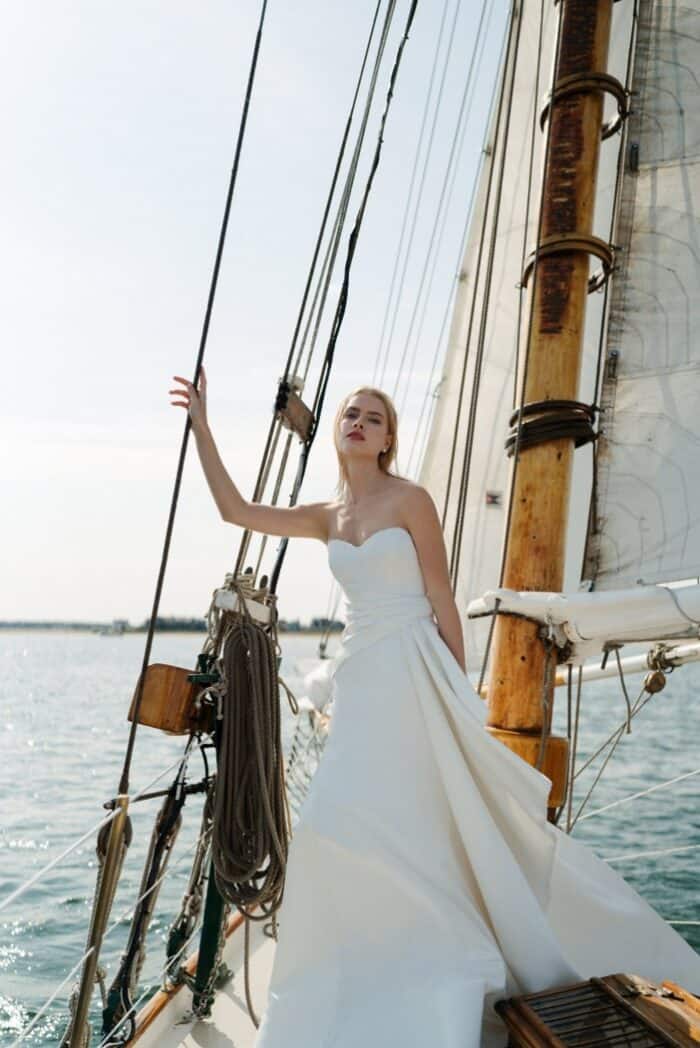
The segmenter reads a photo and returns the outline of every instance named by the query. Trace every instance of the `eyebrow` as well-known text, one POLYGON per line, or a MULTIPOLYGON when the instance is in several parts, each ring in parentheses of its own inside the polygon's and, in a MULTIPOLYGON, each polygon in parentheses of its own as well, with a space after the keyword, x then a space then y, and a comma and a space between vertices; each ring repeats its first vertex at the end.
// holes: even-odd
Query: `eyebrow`
MULTIPOLYGON (((383 413, 375 410, 371 410, 366 413, 369 415, 375 415, 380 418, 384 418, 383 413)), ((355 405, 349 405, 347 410, 361 410, 355 405)))

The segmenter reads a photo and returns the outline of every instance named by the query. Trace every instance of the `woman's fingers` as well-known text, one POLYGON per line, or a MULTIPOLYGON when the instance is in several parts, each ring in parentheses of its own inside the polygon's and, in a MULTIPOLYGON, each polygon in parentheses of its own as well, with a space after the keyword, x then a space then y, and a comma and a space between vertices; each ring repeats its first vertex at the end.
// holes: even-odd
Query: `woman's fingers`
POLYGON ((199 380, 199 391, 185 376, 173 375, 173 380, 181 384, 185 388, 174 388, 169 390, 169 396, 181 398, 177 400, 171 400, 172 406, 180 406, 188 409, 193 418, 205 418, 206 408, 205 392, 206 388, 206 377, 200 367, 199 380))
POLYGON ((173 378, 176 381, 180 382, 185 385, 189 389, 195 390, 193 384, 187 379, 183 377, 174 375, 173 378))

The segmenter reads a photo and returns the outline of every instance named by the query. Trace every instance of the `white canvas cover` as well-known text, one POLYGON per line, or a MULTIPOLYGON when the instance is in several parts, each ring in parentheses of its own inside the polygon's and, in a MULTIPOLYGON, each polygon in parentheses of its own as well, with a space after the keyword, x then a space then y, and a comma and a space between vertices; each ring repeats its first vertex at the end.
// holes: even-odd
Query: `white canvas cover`
POLYGON ((519 614, 552 627, 555 641, 560 645, 570 642, 573 647, 570 662, 579 663, 588 657, 598 655, 606 643, 628 643, 700 636, 700 584, 692 584, 684 587, 640 586, 627 590, 569 594, 538 592, 519 592, 503 588, 487 592, 468 606, 469 616, 485 615, 493 611, 499 601, 499 611, 519 614))

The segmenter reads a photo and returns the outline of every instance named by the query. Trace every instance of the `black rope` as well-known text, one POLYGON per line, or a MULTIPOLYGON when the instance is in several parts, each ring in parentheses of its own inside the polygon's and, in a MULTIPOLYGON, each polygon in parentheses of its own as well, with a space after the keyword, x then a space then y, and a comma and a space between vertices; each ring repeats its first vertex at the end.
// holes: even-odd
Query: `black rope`
MULTIPOLYGON (((461 0, 458 0, 454 10, 443 67, 421 173, 420 181, 413 210, 411 225, 401 272, 398 290, 394 305, 389 331, 385 346, 379 385, 384 386, 386 369, 391 351, 397 321, 403 296, 405 281, 411 256, 433 145, 439 117, 448 69, 452 53, 460 10, 461 0)), ((423 127, 422 126, 416 156, 417 165, 422 144, 423 127)), ((433 75, 431 72, 430 92, 432 92, 433 75)), ((427 117, 429 102, 428 96, 425 111, 427 117)), ((435 57, 437 63, 439 42, 435 57)), ((382 329, 382 341, 384 337, 384 323, 382 329)), ((400 240, 399 251, 403 248, 400 240)), ((387 311, 391 307, 388 300, 387 311)), ((410 193, 407 208, 410 202, 410 193)))
POLYGON ((378 385, 377 375, 387 328, 405 236, 407 228, 413 194, 430 106, 443 36, 449 0, 444 0, 425 102, 413 160, 412 169, 404 210, 397 249, 395 256, 380 334, 378 342, 372 379, 372 385, 378 385))
MULTIPOLYGON (((611 303, 611 281, 607 280, 605 284, 597 351, 596 372, 593 387, 593 401, 600 406, 605 378, 602 365, 611 303)), ((597 530, 598 482, 598 457, 594 444, 592 459, 592 475, 588 514, 588 522, 580 572, 581 579, 586 575, 589 562, 591 537, 597 530)), ((622 178, 625 164, 626 148, 629 136, 629 121, 622 122, 609 231, 608 242, 613 243, 621 199, 622 178)), ((635 0, 632 17, 632 24, 626 64, 625 81, 625 90, 627 97, 631 97, 633 68, 639 22, 639 0, 635 0)))
MULTIPOLYGON (((308 464, 309 454, 318 429, 318 424, 326 393, 335 350, 347 307, 351 269, 368 200, 381 155, 384 131, 405 46, 408 39, 417 6, 417 0, 412 0, 404 29, 395 58, 380 124, 373 160, 362 198, 349 239, 342 285, 322 366, 319 386, 313 406, 313 423, 310 436, 301 453, 298 472, 298 485, 303 478, 308 464)), ((270 579, 270 592, 275 592, 289 540, 286 536, 280 543, 279 552, 270 579)))
MULTIPOLYGON (((347 306, 351 268, 366 207, 381 155, 384 131, 404 48, 407 41, 417 5, 417 0, 412 0, 407 22, 398 50, 391 76, 377 141, 370 171, 354 226, 350 235, 342 285, 329 339, 325 364, 329 365, 332 360, 347 306)), ((314 416, 318 420, 319 412, 315 404, 314 416)), ((321 400, 325 391, 324 387, 321 397, 317 398, 317 403, 321 400)))
MULTIPOLYGON (((537 64, 533 105, 533 116, 531 127, 528 172, 528 179, 521 254, 521 262, 520 271, 523 272, 528 254, 528 243, 533 185, 534 181, 533 177, 535 158, 535 148, 539 126, 536 115, 536 101, 540 96, 540 83, 544 30, 544 0, 541 0, 539 20, 537 51, 537 64)), ((515 345, 515 356, 513 374, 513 383, 512 404, 514 408, 518 400, 518 377, 520 369, 520 352, 522 328, 526 291, 525 285, 521 283, 519 290, 515 345)))
MULTIPOLYGON (((335 221, 330 244, 321 268, 318 286, 315 292, 301 344, 306 342, 311 321, 316 310, 325 270, 333 263, 328 261, 336 240, 340 238, 346 217, 347 200, 355 178, 357 154, 351 164, 335 221)), ((278 428, 276 408, 271 418, 253 492, 253 501, 258 501, 262 496, 269 466, 268 461, 274 450, 278 428)), ((373 94, 376 77, 393 11, 393 2, 389 3, 386 13, 382 36, 375 61, 375 66, 366 104, 366 111, 355 148, 356 155, 363 140, 373 94)), ((347 125, 348 130, 352 123, 356 101, 359 93, 380 7, 378 2, 365 50, 347 125)), ((305 290, 304 297, 280 385, 287 384, 303 315, 308 299, 308 290, 305 290)), ((328 217, 324 214, 307 281, 307 289, 311 286, 317 264, 319 251, 328 217)), ((234 576, 241 573, 249 542, 250 533, 247 529, 242 539, 234 568, 234 576)), ((337 182, 337 175, 342 163, 346 140, 345 135, 338 156, 326 207, 328 213, 337 182)), ((330 275, 326 282, 326 286, 319 311, 319 322, 325 306, 325 294, 330 283, 330 275)))
MULTIPOLYGON (((533 267, 533 282, 531 290, 531 300, 534 304, 539 276, 539 254, 544 218, 544 203, 546 184, 546 174, 551 152, 551 132, 553 121, 548 121, 545 139, 537 227, 537 234, 533 267)), ((522 417, 520 416, 513 450, 514 460, 511 476, 504 535, 509 536, 513 510, 516 476, 519 463, 519 455, 522 426, 522 417)), ((553 88, 558 77, 560 58, 560 44, 563 21, 563 5, 560 5, 555 42, 555 60, 553 64, 551 83, 553 88)), ((530 354, 526 350, 518 409, 523 410, 525 402, 525 392, 529 370, 530 354)), ((507 552, 507 541, 504 540, 499 573, 499 588, 503 583, 507 552)), ((529 312, 525 345, 529 348, 534 322, 535 312, 533 307, 529 312)), ((536 113, 532 117, 536 121, 536 113)))
MULTIPOLYGON (((508 544, 507 539, 510 532, 513 511, 516 476, 519 462, 519 453, 522 434, 522 411, 525 405, 525 392, 529 367, 530 354, 526 349, 520 398, 519 402, 517 427, 514 435, 513 450, 514 461, 510 481, 509 494, 499 572, 499 587, 503 586, 508 544)), ((551 149, 551 132, 553 121, 548 121, 545 136, 544 153, 537 225, 537 234, 533 265, 533 284, 531 290, 531 300, 534 304, 539 272, 539 252, 544 216, 544 199, 547 167, 551 149)), ((555 41, 555 56, 551 76, 552 91, 557 80, 560 60, 559 49, 563 20, 563 4, 559 11, 555 41)), ((489 659, 494 630, 490 630, 484 654, 481 671, 484 675, 489 659)), ((529 312, 525 346, 529 348, 534 321, 534 306, 529 312)), ((516 353, 516 361, 519 356, 520 335, 522 319, 522 291, 519 305, 516 353)), ((541 6, 540 41, 542 37, 544 6, 541 6)), ((536 107, 533 105, 533 122, 537 122, 536 107)), ((527 249, 524 232, 523 253, 527 249)), ((517 384, 517 373, 514 377, 514 383, 517 384)))
MULTIPOLYGON (((471 340, 471 334, 475 315, 478 283, 478 276, 481 271, 481 260, 484 248, 488 216, 495 166, 492 161, 488 174, 485 202, 474 271, 477 275, 473 288, 467 332, 465 340, 465 350, 457 402, 457 410, 454 426, 454 433, 450 453, 446 486, 442 505, 441 524, 444 532, 446 526, 457 447, 464 392, 471 340)), ((515 4, 511 4, 503 72, 497 105, 496 122, 493 137, 494 153, 498 143, 510 62, 511 62, 516 20, 515 4)), ((452 575, 454 564, 452 559, 450 570, 452 575)))
POLYGON ((310 345, 306 366, 307 371, 317 343, 339 249, 341 245, 342 235, 347 218, 351 196, 353 190, 380 72, 396 6, 396 0, 390 0, 387 8, 368 89, 363 115, 332 232, 326 252, 313 303, 304 333, 303 344, 306 345, 312 328, 310 345))
MULTIPOLYGON (((410 472, 414 452, 420 436, 420 449, 418 453, 414 473, 417 478, 423 467, 425 449, 432 420, 433 411, 442 379, 438 381, 437 386, 433 390, 433 379, 448 321, 458 286, 462 278, 462 267, 472 220, 473 209, 477 188, 481 180, 487 154, 488 125, 484 137, 478 170, 472 182, 469 199, 453 271, 454 276, 445 301, 439 333, 437 337, 429 375, 426 385, 420 412, 407 462, 407 472, 410 472), (423 426, 423 417, 429 398, 433 398, 426 421, 423 426)), ((448 204, 443 217, 443 227, 438 238, 441 243, 448 209, 456 181, 457 165, 453 169, 452 182, 448 195, 448 204)), ((492 90, 486 112, 493 112, 498 85, 498 76, 493 79, 492 90)), ((506 23, 497 69, 501 69, 507 38, 507 25, 506 23)), ((465 121, 460 134, 463 141, 468 124, 465 121)), ((449 344, 449 340, 443 356, 443 371, 449 344)), ((427 299, 432 285, 433 275, 431 275, 427 299)), ((457 149, 461 155, 462 141, 457 149)), ((483 58, 483 46, 479 61, 483 58)))
MULTIPOLYGON (((431 257, 436 258, 437 252, 433 255, 441 212, 446 199, 451 168, 457 166, 462 142, 459 128, 464 119, 463 130, 468 125, 473 99, 473 85, 479 48, 486 21, 487 12, 491 10, 488 0, 482 0, 482 6, 477 26, 467 74, 461 99, 455 132, 452 141, 439 196, 435 217, 416 292, 410 319, 404 342, 392 395, 396 398, 404 371, 409 344, 412 340, 422 298, 424 308, 422 312, 421 325, 424 318, 428 297, 423 295, 431 257)), ((398 412, 401 418, 410 386, 410 377, 412 373, 421 332, 420 324, 415 340, 403 398, 398 412)))
POLYGON ((573 400, 546 400, 544 401, 530 402, 515 410, 509 418, 510 433, 505 443, 506 454, 512 457, 520 429, 520 450, 528 448, 540 443, 562 438, 572 438, 576 447, 595 440, 597 435, 592 427, 597 407, 573 400))
MULTIPOLYGON (((119 794, 127 794, 129 787, 129 776, 146 674, 149 663, 156 622, 169 554, 191 424, 188 412, 181 444, 152 609, 150 617, 140 677, 135 700, 133 716, 119 786, 119 794)), ((267 0, 263 0, 248 77, 246 92, 238 132, 232 168, 201 337, 195 368, 193 382, 197 388, 206 345, 230 214, 256 71, 267 5, 267 0)))
POLYGON ((129 1040, 134 1035, 136 1021, 133 1013, 132 986, 138 979, 145 954, 145 940, 167 864, 180 828, 182 810, 186 801, 187 794, 184 788, 184 767, 187 757, 187 753, 157 816, 142 878, 138 900, 132 918, 126 947, 121 957, 118 970, 108 992, 106 1005, 103 1011, 102 1037, 111 1033, 120 1022, 129 1015, 129 1040))
MULTIPOLYGON (((467 419, 467 438, 461 473, 451 563, 453 586, 456 593, 459 570, 459 556, 462 545, 464 524, 466 517, 466 498, 468 489, 476 419, 476 404, 479 394, 490 296, 497 236, 501 215, 500 205, 505 177, 508 142, 523 20, 521 11, 517 16, 518 26, 515 34, 513 60, 504 125, 503 140, 492 217, 484 286, 470 401, 470 409, 467 419)), ((476 302, 476 283, 475 286, 468 338, 470 342, 476 302)), ((464 384, 469 353, 467 348, 463 369, 460 402, 464 384)), ((499 109, 497 130, 494 139, 494 150, 499 138, 498 130, 503 112, 499 109)), ((502 106, 505 99, 506 81, 504 76, 504 91, 498 105, 502 106)), ((489 206, 487 200, 485 211, 484 237, 489 206)), ((489 183, 489 197, 491 192, 493 172, 492 167, 489 183)))
POLYGON ((483 296, 483 300, 472 383, 471 402, 467 426, 467 439, 461 477, 458 501, 459 511, 455 531, 455 541, 453 549, 454 565, 454 585, 457 586, 460 564, 460 559, 466 515, 466 502, 469 485, 474 444, 478 399, 481 387, 482 369, 486 346, 486 335, 493 278, 498 232, 501 219, 501 203, 506 169, 507 149, 512 113, 519 48, 521 17, 516 47, 516 53, 509 94, 504 131, 504 142, 496 192, 483 296))
POLYGON ((296 347, 312 284, 324 235, 344 156, 352 124, 362 82, 375 31, 382 0, 377 0, 376 6, 360 69, 351 105, 340 146, 311 262, 293 334, 290 349, 285 367, 283 382, 286 380, 292 365, 292 357, 296 347))

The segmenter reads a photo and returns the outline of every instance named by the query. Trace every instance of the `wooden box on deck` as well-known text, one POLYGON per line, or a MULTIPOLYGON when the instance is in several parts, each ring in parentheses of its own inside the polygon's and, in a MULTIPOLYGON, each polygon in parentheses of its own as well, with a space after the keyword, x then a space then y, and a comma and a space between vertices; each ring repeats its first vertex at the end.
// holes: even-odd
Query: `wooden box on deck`
MULTIPOLYGON (((156 663, 147 667, 142 699, 138 719, 140 724, 157 728, 169 734, 189 734, 199 727, 199 717, 194 703, 199 687, 187 679, 193 670, 156 663)), ((138 681, 127 718, 132 722, 139 688, 138 681)))

